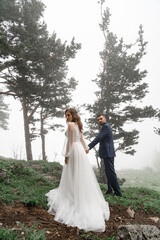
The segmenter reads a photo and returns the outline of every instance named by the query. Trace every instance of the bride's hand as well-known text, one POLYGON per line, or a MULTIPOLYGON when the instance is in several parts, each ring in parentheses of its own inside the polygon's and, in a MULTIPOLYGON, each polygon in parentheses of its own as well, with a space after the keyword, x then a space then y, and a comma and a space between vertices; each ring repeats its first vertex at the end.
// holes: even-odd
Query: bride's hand
POLYGON ((65 157, 65 163, 68 164, 68 157, 65 157))

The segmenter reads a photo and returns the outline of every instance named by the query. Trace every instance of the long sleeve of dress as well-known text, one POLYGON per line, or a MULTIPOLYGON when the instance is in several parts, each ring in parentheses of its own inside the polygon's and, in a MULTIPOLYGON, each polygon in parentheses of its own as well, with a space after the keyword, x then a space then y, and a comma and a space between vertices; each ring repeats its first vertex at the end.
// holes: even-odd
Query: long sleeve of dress
POLYGON ((84 150, 87 150, 88 148, 88 147, 85 142, 82 131, 80 134, 80 140, 83 146, 84 150))
POLYGON ((65 157, 69 157, 70 151, 74 140, 74 136, 75 124, 71 122, 71 123, 68 124, 68 128, 66 134, 66 139, 63 150, 63 154, 65 157))

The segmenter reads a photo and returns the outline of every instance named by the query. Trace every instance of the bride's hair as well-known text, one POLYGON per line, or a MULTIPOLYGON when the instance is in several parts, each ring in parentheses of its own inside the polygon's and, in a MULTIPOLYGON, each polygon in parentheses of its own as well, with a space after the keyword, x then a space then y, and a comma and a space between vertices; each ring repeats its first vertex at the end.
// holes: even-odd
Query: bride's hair
POLYGON ((77 110, 73 108, 69 108, 65 110, 65 115, 68 110, 71 114, 72 116, 72 122, 73 122, 77 123, 80 131, 84 130, 83 129, 83 127, 80 116, 79 116, 77 111, 75 111, 77 110))

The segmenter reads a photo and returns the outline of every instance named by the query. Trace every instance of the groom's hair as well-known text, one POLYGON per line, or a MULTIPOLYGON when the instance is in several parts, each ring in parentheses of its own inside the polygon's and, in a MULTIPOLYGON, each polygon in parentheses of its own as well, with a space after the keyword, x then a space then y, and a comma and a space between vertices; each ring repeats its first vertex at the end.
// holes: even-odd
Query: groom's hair
POLYGON ((104 116, 106 118, 105 114, 99 114, 98 113, 97 118, 101 116, 104 116))

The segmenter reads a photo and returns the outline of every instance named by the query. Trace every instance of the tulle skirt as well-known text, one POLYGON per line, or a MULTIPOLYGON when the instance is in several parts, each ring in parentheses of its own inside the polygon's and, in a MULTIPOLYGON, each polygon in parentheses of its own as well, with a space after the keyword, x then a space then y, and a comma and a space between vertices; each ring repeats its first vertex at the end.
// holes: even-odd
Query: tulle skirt
POLYGON ((72 146, 67 166, 66 163, 63 168, 61 179, 59 187, 50 191, 46 194, 48 201, 49 213, 55 216, 55 220, 61 223, 63 223, 69 226, 76 227, 85 231, 90 231, 101 232, 105 231, 105 220, 109 220, 110 213, 108 204, 105 200, 102 193, 98 183, 94 172, 89 162, 86 154, 80 142, 74 142, 72 146))

